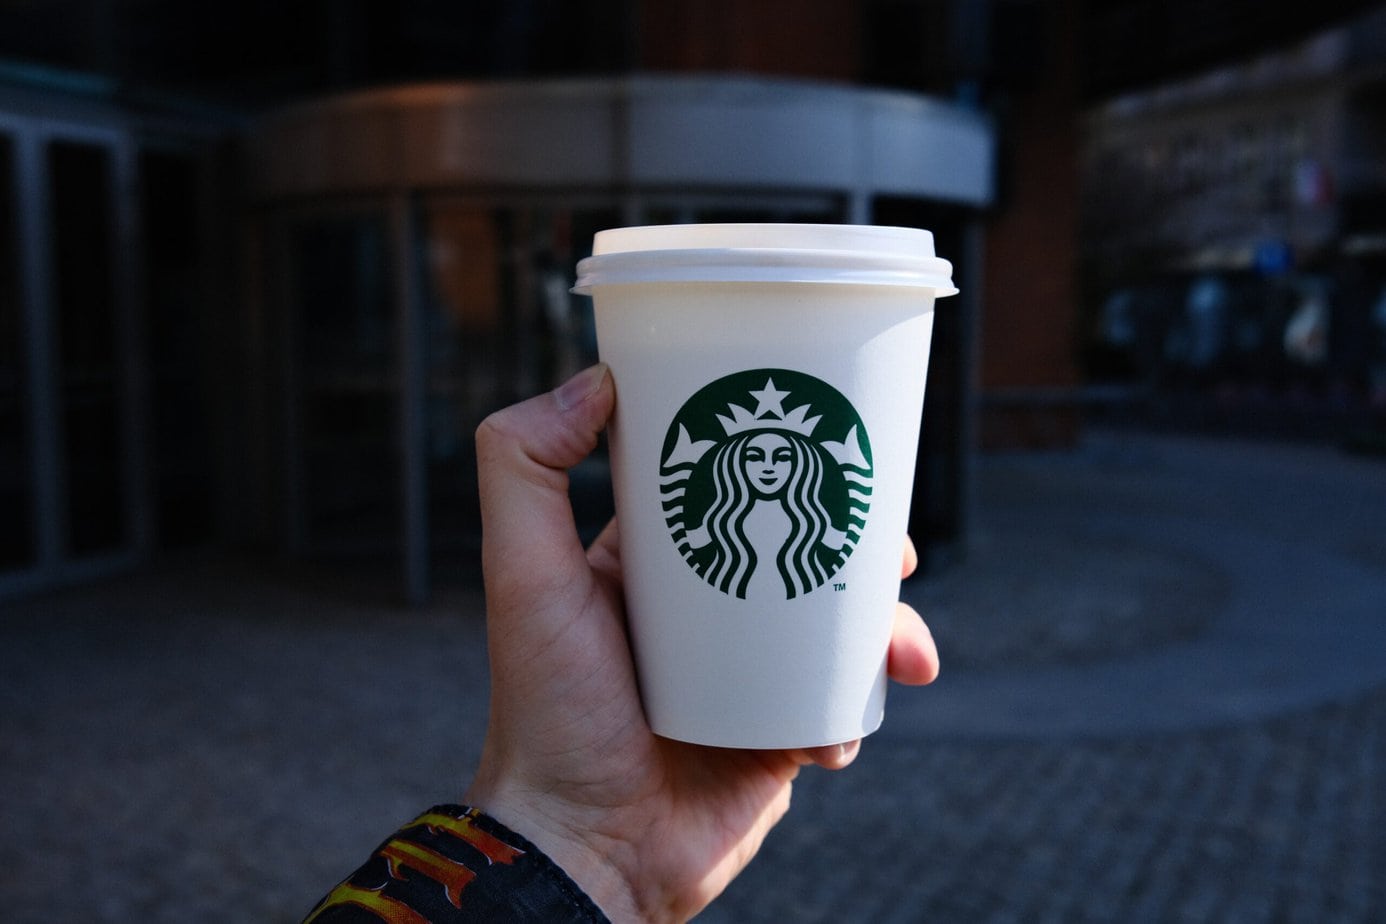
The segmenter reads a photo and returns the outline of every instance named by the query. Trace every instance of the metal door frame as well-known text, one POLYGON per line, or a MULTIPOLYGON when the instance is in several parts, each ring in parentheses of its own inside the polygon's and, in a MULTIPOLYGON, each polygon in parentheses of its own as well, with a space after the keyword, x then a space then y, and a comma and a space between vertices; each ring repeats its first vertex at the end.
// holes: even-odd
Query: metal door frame
POLYGON ((148 382, 144 379, 139 218, 139 198, 126 192, 137 188, 138 143, 132 132, 49 117, 29 117, 0 112, 0 130, 14 143, 14 189, 17 206, 18 254, 24 388, 29 451, 29 481, 33 500, 34 564, 0 574, 0 599, 53 584, 90 579, 127 569, 148 552, 152 539, 148 499, 149 472, 146 410, 148 382), (124 466, 121 491, 124 537, 116 548, 79 557, 70 553, 64 451, 66 436, 60 404, 60 346, 55 313, 53 231, 47 151, 54 142, 74 142, 104 148, 109 154, 110 237, 117 378, 116 405, 124 466))

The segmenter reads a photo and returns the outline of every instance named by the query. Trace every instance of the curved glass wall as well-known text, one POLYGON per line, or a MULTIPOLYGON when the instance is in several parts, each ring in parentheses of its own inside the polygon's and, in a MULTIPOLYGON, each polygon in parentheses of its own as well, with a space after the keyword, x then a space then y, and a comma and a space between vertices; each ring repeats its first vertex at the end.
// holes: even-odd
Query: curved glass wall
MULTIPOLYGON (((775 82, 646 80, 407 87, 334 98, 272 115, 252 135, 263 327, 278 345, 260 352, 277 358, 261 439, 278 450, 278 539, 289 554, 397 562, 407 598, 420 600, 436 577, 474 573, 480 536, 472 433, 489 412, 552 387, 596 359, 590 300, 569 294, 574 268, 600 229, 627 224, 739 221, 840 222, 929 222, 945 255, 964 241, 969 215, 989 197, 990 128, 977 118, 910 97, 775 82), (798 150, 776 143, 776 127, 794 126, 798 150)), ((579 527, 594 535, 612 509, 602 451, 571 474, 579 527)), ((962 496, 958 436, 934 429, 951 444, 932 471, 931 495, 950 501, 918 504, 920 511, 958 507, 962 496)), ((960 330, 934 350, 945 379, 930 381, 930 402, 959 404, 966 370, 946 357, 962 355, 960 330)), ((960 519, 930 515, 939 540, 960 530, 960 519)), ((952 426, 958 409, 938 416, 952 426)))

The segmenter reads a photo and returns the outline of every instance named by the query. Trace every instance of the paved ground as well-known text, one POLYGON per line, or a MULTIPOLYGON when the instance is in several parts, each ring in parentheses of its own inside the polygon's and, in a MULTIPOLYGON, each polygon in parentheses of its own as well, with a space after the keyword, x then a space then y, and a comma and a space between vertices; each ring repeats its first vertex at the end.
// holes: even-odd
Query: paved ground
MULTIPOLYGON (((1077 453, 989 457, 980 464, 976 549, 961 567, 907 586, 907 595, 928 615, 944 655, 944 676, 933 689, 893 691, 886 724, 848 772, 803 774, 790 815, 749 870, 700 922, 1372 922, 1386 920, 1386 462, 1316 449, 1122 435, 1095 436, 1077 453)), ((485 667, 478 596, 459 589, 412 613, 373 603, 369 586, 330 585, 226 560, 172 562, 141 576, 55 594, 0 608, 0 915, 5 921, 292 922, 399 822, 433 801, 457 797, 478 748, 484 722, 485 667)))

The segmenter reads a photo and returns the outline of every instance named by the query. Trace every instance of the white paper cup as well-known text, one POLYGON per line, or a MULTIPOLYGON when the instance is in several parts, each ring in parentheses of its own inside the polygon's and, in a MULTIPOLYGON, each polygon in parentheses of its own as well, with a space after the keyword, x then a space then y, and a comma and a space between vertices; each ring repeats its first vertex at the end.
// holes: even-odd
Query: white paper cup
POLYGON ((872 733, 883 719, 886 657, 899 587, 936 296, 953 294, 950 263, 934 256, 932 234, 915 229, 841 225, 735 224, 622 228, 596 234, 593 256, 580 262, 575 292, 594 296, 599 352, 610 367, 618 398, 609 436, 630 632, 646 717, 659 735, 699 744, 756 748, 810 747, 847 741, 872 733))

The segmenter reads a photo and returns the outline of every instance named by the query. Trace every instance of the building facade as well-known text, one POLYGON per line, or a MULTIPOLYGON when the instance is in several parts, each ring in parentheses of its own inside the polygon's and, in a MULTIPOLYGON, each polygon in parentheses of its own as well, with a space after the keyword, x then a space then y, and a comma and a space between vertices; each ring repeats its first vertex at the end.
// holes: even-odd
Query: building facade
POLYGON ((225 352, 214 347, 235 327, 235 305, 220 277, 229 227, 216 216, 227 187, 216 179, 220 143, 235 124, 222 113, 125 96, 101 78, 27 70, 0 87, 0 595, 110 573, 146 559, 155 549, 207 540, 217 533, 230 497, 220 489, 229 431, 219 423, 231 418, 215 384, 226 379, 225 352))
MULTIPOLYGON (((940 252, 954 260, 964 297, 941 303, 914 525, 925 558, 947 555, 965 533, 972 330, 978 311, 980 217, 992 196, 994 135, 987 117, 925 96, 798 80, 686 77, 410 84, 324 97, 250 119, 132 97, 117 86, 46 71, 17 78, 0 98, 0 185, 7 221, 0 237, 0 422, 5 437, 0 465, 0 594, 21 592, 132 567, 162 549, 216 542, 395 573, 399 597, 420 601, 436 575, 473 569, 480 535, 471 435, 485 413, 558 383, 596 357, 588 305, 566 291, 595 231, 620 224, 744 220, 911 223, 936 230, 940 252)), ((594 529, 610 511, 601 457, 574 475, 579 518, 594 529)))
POLYGON ((1152 388, 1220 388, 1229 401, 1239 389, 1273 402, 1288 394, 1364 406, 1379 402, 1386 318, 1376 318, 1386 285, 1386 11, 1378 8, 1280 49, 1156 88, 1118 97, 1088 112, 1082 156, 1082 265, 1087 326, 1084 331, 1094 375, 1136 378, 1152 388))

